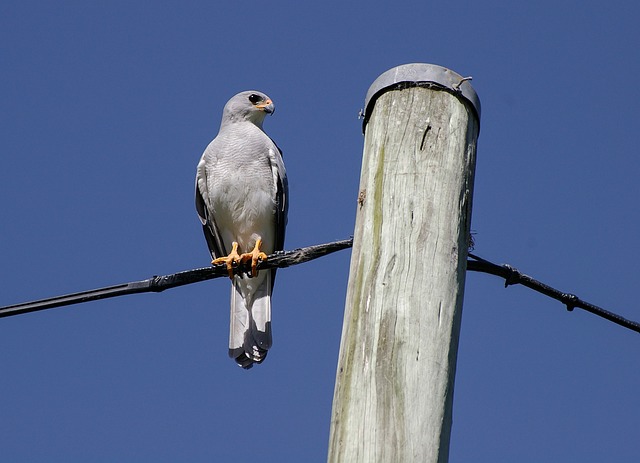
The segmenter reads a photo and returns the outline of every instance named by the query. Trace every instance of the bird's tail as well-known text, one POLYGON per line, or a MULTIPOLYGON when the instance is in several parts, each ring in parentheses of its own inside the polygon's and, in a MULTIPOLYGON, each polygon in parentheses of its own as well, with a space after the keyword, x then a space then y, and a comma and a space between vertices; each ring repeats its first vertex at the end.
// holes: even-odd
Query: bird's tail
POLYGON ((272 271, 262 271, 257 278, 246 278, 235 277, 233 283, 231 291, 231 305, 229 355, 236 360, 239 366, 247 369, 252 367, 254 363, 262 363, 266 357, 268 349, 272 346, 271 323, 271 309, 272 271))

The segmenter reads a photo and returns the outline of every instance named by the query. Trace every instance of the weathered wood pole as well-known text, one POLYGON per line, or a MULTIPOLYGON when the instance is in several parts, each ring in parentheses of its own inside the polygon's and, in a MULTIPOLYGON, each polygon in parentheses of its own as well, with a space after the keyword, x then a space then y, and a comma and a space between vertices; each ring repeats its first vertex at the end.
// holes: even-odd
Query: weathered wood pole
POLYGON ((364 118, 364 150, 356 222, 343 328, 333 403, 328 461, 350 463, 363 462, 444 462, 448 460, 454 380, 469 239, 476 146, 479 129, 480 103, 468 80, 445 68, 426 64, 409 64, 386 71, 374 82, 367 95, 364 118))

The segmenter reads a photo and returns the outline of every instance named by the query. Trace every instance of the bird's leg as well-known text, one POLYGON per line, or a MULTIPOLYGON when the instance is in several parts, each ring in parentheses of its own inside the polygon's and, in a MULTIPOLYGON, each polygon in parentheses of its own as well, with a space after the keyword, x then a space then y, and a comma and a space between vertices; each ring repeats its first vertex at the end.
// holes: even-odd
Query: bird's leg
POLYGON ((251 271, 252 269, 251 277, 256 277, 258 272, 257 271, 257 265, 259 261, 267 260, 267 256, 260 248, 262 244, 262 239, 258 238, 252 251, 248 253, 244 253, 239 257, 242 263, 246 262, 250 260, 251 262, 251 271))
POLYGON ((234 268, 241 260, 241 256, 237 253, 238 243, 234 241, 232 244, 232 249, 228 256, 224 257, 220 257, 211 261, 212 265, 217 265, 225 262, 230 279, 234 280, 233 279, 234 275, 234 268))

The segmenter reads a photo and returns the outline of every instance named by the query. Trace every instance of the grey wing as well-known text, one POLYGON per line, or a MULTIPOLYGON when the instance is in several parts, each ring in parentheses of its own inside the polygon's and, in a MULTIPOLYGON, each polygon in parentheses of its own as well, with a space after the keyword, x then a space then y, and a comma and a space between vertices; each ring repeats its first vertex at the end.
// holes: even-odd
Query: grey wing
POLYGON ((221 235, 213 217, 211 215, 205 200, 207 180, 206 177, 206 171, 204 165, 204 159, 198 165, 195 189, 195 204, 198 215, 202 224, 205 237, 212 259, 226 256, 227 254, 221 235))
MULTIPOLYGON (((284 247, 285 233, 287 221, 289 203, 288 194, 288 181, 283 161, 282 151, 274 142, 277 152, 271 159, 272 163, 271 167, 273 172, 276 189, 276 207, 275 222, 276 220, 274 251, 281 251, 284 247)), ((275 281, 276 269, 272 271, 271 285, 272 289, 275 281)))

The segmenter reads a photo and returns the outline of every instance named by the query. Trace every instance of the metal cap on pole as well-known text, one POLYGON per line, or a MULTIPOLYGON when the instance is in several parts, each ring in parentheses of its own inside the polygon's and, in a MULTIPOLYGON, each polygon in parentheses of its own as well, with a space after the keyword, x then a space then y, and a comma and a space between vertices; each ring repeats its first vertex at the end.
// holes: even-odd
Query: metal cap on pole
POLYGON ((398 66, 386 71, 377 78, 368 89, 365 99, 365 105, 363 113, 363 133, 377 99, 382 93, 387 91, 419 86, 430 88, 435 88, 450 92, 463 98, 474 110, 479 122, 481 114, 481 106, 479 98, 471 84, 472 77, 464 77, 449 69, 435 64, 419 63, 411 63, 398 66))
POLYGON ((479 128, 480 102, 467 79, 443 67, 427 64, 409 64, 389 70, 376 79, 367 94, 364 116, 364 149, 351 263, 332 414, 328 461, 333 462, 447 462, 448 455, 456 358, 461 317, 471 213, 476 144, 479 128))

